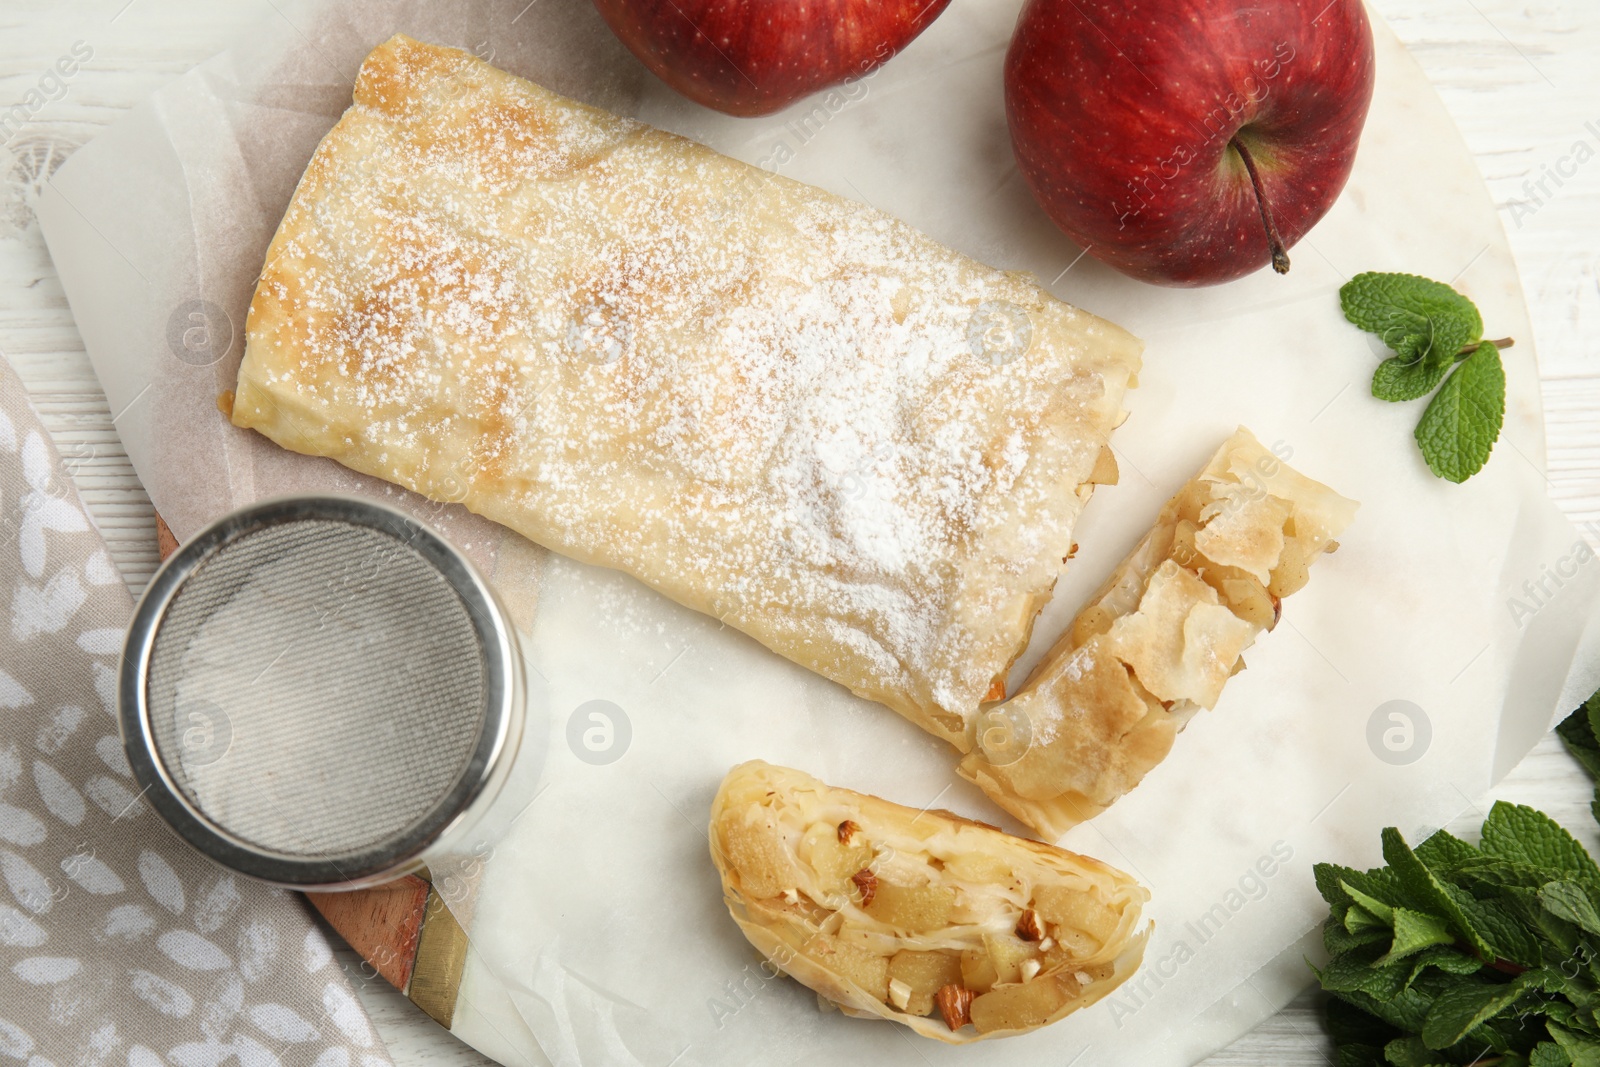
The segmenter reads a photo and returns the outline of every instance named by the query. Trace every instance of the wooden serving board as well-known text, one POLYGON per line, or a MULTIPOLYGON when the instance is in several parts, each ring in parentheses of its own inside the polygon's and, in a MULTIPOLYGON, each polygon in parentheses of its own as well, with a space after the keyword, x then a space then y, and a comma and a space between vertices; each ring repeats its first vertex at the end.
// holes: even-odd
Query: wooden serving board
MULTIPOLYGON (((466 956, 467 936, 423 871, 374 888, 345 892, 305 892, 307 900, 348 943, 380 975, 443 1027, 451 1027, 466 956)), ((178 540, 158 513, 156 517, 158 552, 163 562, 178 548, 178 540)))

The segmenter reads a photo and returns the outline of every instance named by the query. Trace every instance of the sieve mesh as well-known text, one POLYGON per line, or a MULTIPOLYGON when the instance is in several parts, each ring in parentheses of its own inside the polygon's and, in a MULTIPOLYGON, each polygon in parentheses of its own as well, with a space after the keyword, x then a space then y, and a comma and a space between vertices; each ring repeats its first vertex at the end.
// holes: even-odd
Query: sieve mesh
POLYGON ((189 575, 168 606, 150 652, 147 697, 155 754, 189 803, 222 830, 258 848, 296 858, 337 858, 382 849, 425 820, 466 772, 488 712, 485 654, 465 603, 433 565, 405 541, 379 530, 335 520, 306 519, 258 527, 226 542, 189 575))

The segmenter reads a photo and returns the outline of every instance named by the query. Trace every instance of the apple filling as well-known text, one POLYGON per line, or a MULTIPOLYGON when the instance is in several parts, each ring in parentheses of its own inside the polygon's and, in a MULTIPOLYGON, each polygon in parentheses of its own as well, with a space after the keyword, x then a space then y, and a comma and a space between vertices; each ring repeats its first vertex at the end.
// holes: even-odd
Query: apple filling
POLYGON ((972 748, 958 769, 1016 817, 1050 837, 1100 812, 1133 787, 1168 753, 1179 731, 1199 709, 1215 707, 1227 679, 1245 668, 1243 652, 1280 619, 1283 599, 1305 587, 1312 562, 1337 548, 1336 537, 1352 519, 1356 504, 1297 473, 1242 428, 1163 509, 1152 529, 1095 594, 1014 698, 979 715, 972 748))
POLYGON ((777 966, 849 1012, 895 1019, 929 1036, 959 1042, 1038 1028, 1104 995, 1136 967, 1144 936, 1135 933, 1144 893, 1131 879, 1096 862, 936 810, 921 812, 829 786, 796 772, 757 763, 734 769, 713 807, 712 842, 731 911, 748 936, 777 966))

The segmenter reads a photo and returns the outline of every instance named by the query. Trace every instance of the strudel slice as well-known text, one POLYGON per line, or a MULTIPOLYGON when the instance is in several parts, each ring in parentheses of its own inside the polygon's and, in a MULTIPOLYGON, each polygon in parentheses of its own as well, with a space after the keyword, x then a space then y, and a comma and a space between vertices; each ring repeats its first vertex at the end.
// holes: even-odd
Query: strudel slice
POLYGON ((950 250, 882 212, 743 164, 688 140, 575 103, 460 52, 396 36, 366 58, 349 109, 316 151, 270 248, 252 305, 231 419, 283 445, 469 508, 569 557, 626 571, 677 602, 723 619, 780 654, 893 709, 965 750, 980 701, 995 695, 1072 545, 1073 525, 1093 486, 1116 478, 1107 442, 1139 365, 1140 343, 1119 328, 1056 300, 1027 277, 994 270, 950 250))
POLYGON ((1155 525, 1094 596, 1014 698, 979 715, 974 748, 960 762, 959 774, 979 785, 999 805, 1051 840, 1104 809, 1134 786, 1167 755, 1177 734, 1198 709, 1214 707, 1228 678, 1243 667, 1242 652, 1278 621, 1282 600, 1305 586, 1312 563, 1338 546, 1334 539, 1352 520, 1358 504, 1295 472, 1242 427, 1162 510, 1155 525))
POLYGON ((1041 1028, 1105 996, 1138 968, 1149 929, 1138 928, 1147 892, 1128 876, 1091 859, 1011 835, 937 809, 921 811, 823 783, 799 771, 755 761, 732 769, 713 801, 710 844, 730 912, 751 943, 776 967, 853 1015, 891 1019, 927 1036, 954 1044, 1041 1028))

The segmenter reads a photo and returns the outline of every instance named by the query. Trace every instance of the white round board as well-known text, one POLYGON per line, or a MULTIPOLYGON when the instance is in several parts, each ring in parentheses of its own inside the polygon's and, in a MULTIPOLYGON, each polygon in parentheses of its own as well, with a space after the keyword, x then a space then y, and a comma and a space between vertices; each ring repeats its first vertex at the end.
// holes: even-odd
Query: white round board
POLYGON ((1035 1034, 955 1050, 916 1039, 897 1027, 820 1012, 811 993, 766 971, 726 914, 703 832, 712 793, 730 765, 758 757, 913 806, 941 806, 1017 829, 953 774, 954 754, 907 723, 620 576, 550 556, 452 509, 427 511, 487 565, 523 629, 537 701, 513 793, 532 802, 506 839, 481 843, 482 879, 461 915, 472 939, 452 1030, 507 1065, 936 1062, 1191 1063, 1274 1011, 1308 980, 1299 942, 1325 911, 1310 882, 1313 861, 1376 862, 1377 827, 1397 822, 1408 835, 1445 822, 1507 770, 1547 728, 1597 585, 1587 572, 1529 620, 1506 609, 1519 588, 1576 538, 1544 496, 1541 410, 1527 315, 1504 234, 1472 160, 1422 72, 1379 22, 1377 94, 1352 182, 1326 219, 1293 250, 1295 269, 1205 290, 1166 290, 1131 281, 1081 255, 1033 203, 1012 162, 1001 96, 1001 63, 1020 0, 957 0, 931 29, 876 74, 763 120, 732 120, 686 103, 639 70, 584 5, 393 0, 286 3, 283 21, 176 83, 64 165, 38 212, 84 337, 141 480, 180 537, 221 512, 287 487, 404 495, 227 427, 212 405, 237 365, 238 347, 212 368, 178 366, 163 352, 170 310, 200 292, 235 314, 245 306, 264 249, 311 148, 342 111, 360 55, 395 31, 471 48, 514 71, 896 214, 945 243, 1001 268, 1032 271, 1064 299, 1126 326, 1149 343, 1129 422, 1114 436, 1123 482, 1097 492, 1076 533, 1081 550, 1063 575, 1018 678, 1150 523, 1161 504, 1241 422, 1302 471, 1363 502, 1357 521, 1211 713, 1200 716, 1141 788, 1063 843, 1131 871, 1152 889, 1155 932, 1143 972, 1107 1001, 1035 1034), (1488 468, 1462 487, 1432 477, 1410 439, 1422 405, 1385 405, 1367 395, 1378 349, 1339 315, 1337 287, 1360 270, 1403 270, 1453 282, 1479 304, 1492 336, 1510 335, 1507 426, 1488 468), (1367 743, 1371 715, 1390 700, 1411 701, 1430 726, 1410 763, 1385 759, 1367 743), (629 727, 609 763, 582 758, 568 728, 596 710, 629 727))

